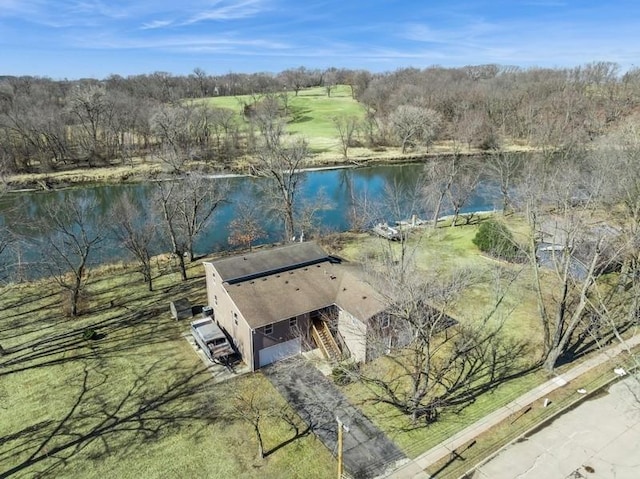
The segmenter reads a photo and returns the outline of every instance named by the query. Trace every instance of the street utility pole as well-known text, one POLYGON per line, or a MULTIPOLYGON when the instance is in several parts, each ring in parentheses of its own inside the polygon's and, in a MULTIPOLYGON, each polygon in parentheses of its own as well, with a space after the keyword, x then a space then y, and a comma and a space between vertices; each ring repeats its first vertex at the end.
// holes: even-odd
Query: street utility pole
POLYGON ((337 416, 336 419, 338 426, 337 458, 338 462, 338 479, 343 479, 343 432, 349 432, 349 428, 343 424, 341 420, 337 416))

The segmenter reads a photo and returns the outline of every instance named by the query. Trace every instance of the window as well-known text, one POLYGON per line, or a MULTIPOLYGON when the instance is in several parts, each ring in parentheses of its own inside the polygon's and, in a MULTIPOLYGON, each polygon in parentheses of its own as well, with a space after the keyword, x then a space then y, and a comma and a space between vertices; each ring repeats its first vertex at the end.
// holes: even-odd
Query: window
POLYGON ((218 306, 216 305, 218 305, 217 295, 214 295, 214 305, 218 306))
POLYGON ((297 318, 295 317, 289 319, 289 327, 292 328, 296 327, 297 325, 297 318))
POLYGON ((234 312, 233 314, 234 320, 234 324, 237 325, 238 325, 238 317, 237 313, 234 312))
POLYGON ((273 324, 269 324, 264 327, 264 334, 267 335, 271 335, 273 332, 273 324))
POLYGON ((384 316, 386 317, 382 318, 381 324, 381 328, 383 328, 384 329, 389 327, 390 325, 390 320, 389 316, 384 316))

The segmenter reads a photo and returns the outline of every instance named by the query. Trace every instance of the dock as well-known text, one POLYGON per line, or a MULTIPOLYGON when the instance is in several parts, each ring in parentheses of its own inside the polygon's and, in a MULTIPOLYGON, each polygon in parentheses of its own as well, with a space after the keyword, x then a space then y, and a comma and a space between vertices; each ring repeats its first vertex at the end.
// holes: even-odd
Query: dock
POLYGON ((371 229, 374 233, 382 237, 391 241, 400 241, 401 237, 399 229, 388 226, 386 223, 378 223, 371 229))

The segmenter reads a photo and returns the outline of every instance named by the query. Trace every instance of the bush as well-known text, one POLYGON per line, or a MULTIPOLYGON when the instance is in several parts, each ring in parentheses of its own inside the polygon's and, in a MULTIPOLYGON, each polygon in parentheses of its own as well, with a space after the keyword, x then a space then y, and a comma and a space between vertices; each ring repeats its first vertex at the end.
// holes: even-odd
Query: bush
POLYGON ((354 362, 349 361, 347 362, 343 362, 333 368, 332 373, 332 377, 335 384, 342 386, 349 384, 354 381, 357 377, 359 372, 359 364, 354 362))
POLYGON ((97 331, 94 329, 90 328, 83 330, 83 339, 86 340, 92 340, 97 339, 98 335, 97 331))
POLYGON ((478 231, 472 241, 480 250, 495 257, 511 261, 515 261, 519 259, 520 255, 519 249, 513 238, 511 231, 502 223, 494 220, 489 220, 482 223, 478 231))

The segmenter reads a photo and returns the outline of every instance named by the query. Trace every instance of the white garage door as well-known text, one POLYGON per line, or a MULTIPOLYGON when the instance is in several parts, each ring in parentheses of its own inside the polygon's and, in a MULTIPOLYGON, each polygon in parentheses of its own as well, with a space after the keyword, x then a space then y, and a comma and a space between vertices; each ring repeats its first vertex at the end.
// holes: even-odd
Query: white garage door
POLYGON ((263 367, 274 362, 287 358, 300 353, 301 351, 301 338, 299 337, 282 343, 259 350, 259 367, 263 367))

